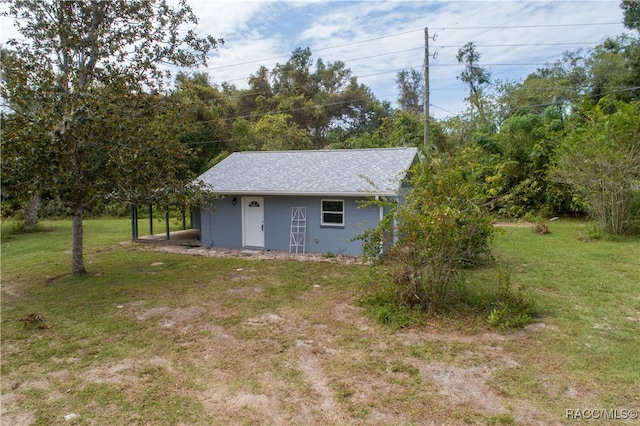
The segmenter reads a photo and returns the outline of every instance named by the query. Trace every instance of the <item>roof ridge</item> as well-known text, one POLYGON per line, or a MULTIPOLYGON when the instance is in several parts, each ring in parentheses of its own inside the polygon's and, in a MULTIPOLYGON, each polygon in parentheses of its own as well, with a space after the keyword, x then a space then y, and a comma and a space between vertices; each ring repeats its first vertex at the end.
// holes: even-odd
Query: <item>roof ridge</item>
POLYGON ((256 154, 279 153, 304 153, 302 152, 311 153, 340 152, 370 151, 395 150, 417 150, 417 147, 382 147, 380 148, 361 148, 349 149, 345 148, 341 149, 314 149, 308 150, 304 149, 298 150, 286 150, 264 151, 236 151, 230 154, 256 154))

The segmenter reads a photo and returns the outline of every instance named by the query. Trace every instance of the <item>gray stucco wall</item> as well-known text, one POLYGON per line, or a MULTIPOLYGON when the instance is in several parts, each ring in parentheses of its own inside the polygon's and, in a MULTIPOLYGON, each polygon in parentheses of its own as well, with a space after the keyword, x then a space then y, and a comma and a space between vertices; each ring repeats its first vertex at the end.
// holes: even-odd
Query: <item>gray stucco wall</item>
MULTIPOLYGON (((264 224, 265 250, 289 251, 289 244, 292 207, 306 207, 307 217, 306 252, 362 255, 362 241, 351 241, 354 236, 361 234, 364 229, 374 227, 379 223, 380 209, 374 206, 360 208, 361 203, 366 198, 340 197, 312 197, 264 196, 264 224), (344 199, 344 226, 340 227, 321 226, 321 203, 322 199, 344 199)), ((212 202, 215 211, 204 209, 200 212, 202 246, 213 247, 242 248, 242 197, 230 195, 212 202), (231 203, 236 197, 236 205, 231 203)))

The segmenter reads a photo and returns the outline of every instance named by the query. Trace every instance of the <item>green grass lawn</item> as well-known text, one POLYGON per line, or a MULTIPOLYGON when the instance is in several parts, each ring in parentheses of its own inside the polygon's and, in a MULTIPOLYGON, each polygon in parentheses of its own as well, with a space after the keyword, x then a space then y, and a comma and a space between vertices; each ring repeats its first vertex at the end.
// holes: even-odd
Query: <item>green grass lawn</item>
MULTIPOLYGON (((513 281, 533 291, 542 311, 541 321, 546 325, 545 333, 539 333, 540 353, 527 356, 530 377, 539 377, 545 372, 559 382, 565 382, 565 387, 578 387, 589 393, 593 392, 594 403, 608 407, 625 407, 637 408, 640 404, 640 274, 640 239, 634 238, 612 240, 581 241, 588 233, 587 224, 576 222, 561 222, 551 225, 552 234, 538 235, 521 229, 509 228, 497 239, 496 255, 510 267, 513 281), (572 382, 565 381, 564 377, 572 377, 572 382)), ((544 387, 544 381, 537 378, 525 386, 519 384, 513 388, 525 394, 544 387)), ((525 343, 513 339, 510 344, 517 347, 525 343)))
MULTIPOLYGON (((429 319, 417 327, 397 330, 380 324, 357 303, 360 290, 373 278, 368 267, 330 262, 273 261, 197 256, 156 252, 150 245, 130 244, 129 220, 86 220, 85 225, 85 259, 88 275, 71 275, 70 221, 42 222, 48 232, 14 235, 8 222, 2 226, 2 340, 1 383, 3 424, 283 424, 573 424, 565 410, 640 410, 640 239, 582 241, 588 224, 572 221, 551 222, 549 235, 533 234, 529 228, 507 228, 498 233, 493 245, 497 264, 469 272, 469 285, 487 286, 504 279, 534 295, 541 314, 530 327, 503 332, 488 328, 482 317, 429 319), (22 321, 32 314, 42 315, 46 323, 22 321)), ((634 424, 632 418, 617 423, 634 424)))

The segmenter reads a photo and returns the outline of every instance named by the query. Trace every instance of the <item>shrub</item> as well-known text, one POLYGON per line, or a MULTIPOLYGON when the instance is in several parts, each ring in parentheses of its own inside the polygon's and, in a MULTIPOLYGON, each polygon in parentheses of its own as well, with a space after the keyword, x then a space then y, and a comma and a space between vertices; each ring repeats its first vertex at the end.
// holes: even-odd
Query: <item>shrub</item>
POLYGON ((532 228, 532 232, 538 234, 548 234, 551 232, 550 231, 547 225, 543 223, 539 222, 534 224, 532 228))
POLYGON ((409 306, 418 306, 432 314, 444 308, 451 295, 452 284, 458 280, 464 268, 477 263, 490 255, 489 244, 493 230, 492 220, 483 201, 483 196, 473 177, 473 171, 464 155, 456 157, 441 157, 432 159, 429 163, 415 166, 411 171, 410 190, 406 195, 406 199, 386 217, 379 227, 365 235, 365 255, 384 264, 387 279, 394 283, 396 295, 400 303, 409 306), (387 254, 381 257, 381 248, 386 248, 387 254))
POLYGON ((580 112, 587 120, 578 122, 573 131, 568 134, 561 147, 554 176, 558 181, 571 185, 576 193, 584 200, 589 211, 598 222, 602 231, 607 234, 622 235, 632 232, 635 225, 633 213, 634 194, 640 179, 640 103, 625 104, 604 98, 599 104, 580 112))

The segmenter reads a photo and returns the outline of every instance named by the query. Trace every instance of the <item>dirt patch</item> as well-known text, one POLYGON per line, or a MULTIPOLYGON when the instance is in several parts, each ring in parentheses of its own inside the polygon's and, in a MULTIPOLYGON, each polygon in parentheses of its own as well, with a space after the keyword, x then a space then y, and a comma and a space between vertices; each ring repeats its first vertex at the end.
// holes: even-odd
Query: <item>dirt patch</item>
POLYGON ((317 404, 316 408, 322 412, 326 416, 332 416, 339 412, 339 410, 333 400, 333 393, 329 386, 328 380, 316 359, 318 355, 327 353, 324 348, 319 349, 313 345, 313 342, 305 342, 297 339, 296 346, 299 352, 299 367, 303 375, 304 379, 308 382, 315 393, 317 404))
POLYGON ((534 226, 534 224, 529 222, 513 222, 501 221, 499 222, 494 222, 493 226, 500 227, 507 227, 526 228, 530 228, 534 226))
MULTIPOLYGON (((233 296, 243 295, 260 294, 264 292, 264 289, 261 287, 250 287, 246 288, 234 288, 226 289, 224 292, 225 295, 235 295, 233 296)), ((239 279, 232 279, 232 281, 236 281, 239 279)))
POLYGON ((168 307, 160 307, 156 308, 145 309, 135 315, 139 321, 143 321, 147 320, 152 317, 161 316, 172 310, 168 307))
POLYGON ((14 393, 7 393, 2 395, 1 402, 1 418, 2 424, 17 426, 28 426, 33 424, 37 420, 31 412, 21 409, 21 403, 22 405, 21 397, 14 393))
POLYGON ((238 345, 242 342, 235 337, 229 334, 225 328, 221 326, 216 325, 208 323, 201 327, 201 331, 209 333, 216 338, 217 342, 216 343, 217 346, 233 346, 238 345))
POLYGON ((440 362, 436 362, 425 366, 421 368, 421 375, 435 382, 439 389, 440 393, 449 397, 454 404, 461 405, 470 405, 484 412, 494 415, 506 412, 500 397, 486 384, 488 379, 492 376, 493 370, 485 366, 462 368, 445 364, 440 362))
MULTIPOLYGON (((311 321, 290 308, 279 309, 248 317, 236 324, 217 324, 202 319, 207 308, 196 305, 177 308, 146 306, 145 301, 136 301, 127 306, 129 316, 139 320, 188 338, 190 352, 181 352, 178 359, 171 352, 149 358, 128 358, 116 362, 96 363, 78 372, 74 383, 64 383, 67 371, 63 368, 37 382, 19 384, 20 390, 31 388, 48 392, 48 398, 59 398, 63 393, 51 389, 69 389, 73 393, 89 382, 114 386, 136 396, 146 385, 146 371, 161 372, 175 384, 174 391, 197 398, 206 413, 223 423, 239 421, 262 424, 404 424, 408 423, 441 424, 446 415, 441 407, 451 407, 460 412, 467 410, 489 417, 513 412, 513 399, 506 402, 489 383, 496 372, 519 365, 499 343, 512 337, 491 333, 470 336, 453 333, 439 333, 417 330, 388 333, 362 314, 362 309, 345 301, 337 303, 321 317, 311 321), (409 356, 409 347, 434 342, 465 348, 441 361, 428 356, 409 356), (419 392, 417 399, 404 400, 413 369, 423 383, 408 393, 419 392), (185 385, 193 371, 198 371, 195 389, 185 385), (392 371, 394 358, 406 371, 392 371), (404 404, 415 406, 416 414, 404 404)), ((36 420, 31 413, 21 408, 21 394, 10 392, 2 396, 3 421, 18 426, 31 424, 36 420)), ((527 413, 525 417, 516 416, 516 420, 525 423, 534 418, 542 425, 549 419, 537 418, 535 409, 519 401, 518 413, 527 413)), ((253 287, 246 287, 241 292, 253 292, 253 287)), ((116 407, 102 407, 103 413, 116 407)), ((459 419, 450 423, 465 423, 459 419)), ((60 359, 62 365, 70 360, 60 359)), ((318 291, 311 287, 309 293, 318 291)))
POLYGON ((329 257, 319 253, 292 253, 277 251, 255 250, 249 250, 196 247, 189 247, 177 245, 154 245, 152 246, 145 246, 145 249, 153 251, 168 253, 188 254, 193 255, 213 257, 232 258, 238 258, 260 260, 285 260, 307 262, 322 262, 346 264, 363 264, 362 257, 339 255, 329 257))
POLYGON ((12 282, 8 282, 2 282, 1 286, 1 290, 5 295, 9 297, 9 300, 17 299, 23 296, 20 290, 20 283, 12 282))
POLYGON ((332 315, 332 319, 349 324, 353 324, 361 330, 366 331, 370 329, 369 322, 366 317, 363 316, 363 309, 353 305, 346 303, 339 303, 333 308, 332 315))
POLYGON ((184 327, 194 320, 200 317, 205 312, 205 308, 200 306, 192 306, 176 308, 164 307, 158 307, 145 309, 140 307, 139 305, 133 305, 129 307, 129 311, 134 315, 137 320, 142 321, 153 319, 158 319, 158 325, 163 328, 184 327))
POLYGON ((279 415, 282 410, 281 405, 277 399, 265 394, 254 394, 241 392, 234 394, 221 390, 203 394, 200 399, 206 411, 223 418, 240 418, 255 417, 260 419, 260 423, 267 424, 287 424, 286 417, 279 415))
MULTIPOLYGON (((331 424, 440 424, 489 423, 491 416, 513 413, 514 419, 522 424, 553 423, 553 418, 543 418, 525 401, 503 395, 494 379, 502 370, 521 368, 518 357, 505 348, 522 333, 539 333, 539 328, 508 334, 493 333, 465 334, 461 331, 441 332, 436 326, 396 331, 381 326, 358 306, 352 290, 343 290, 334 282, 333 267, 313 278, 293 283, 296 290, 277 300, 274 294, 280 283, 275 277, 253 281, 263 265, 246 263, 243 268, 232 267, 212 273, 210 283, 191 287, 189 291, 203 291, 181 298, 181 290, 156 297, 152 293, 136 292, 130 301, 119 297, 114 305, 114 321, 125 317, 135 322, 141 337, 154 336, 153 350, 127 353, 124 359, 90 359, 84 351, 62 355, 54 361, 56 374, 38 374, 40 367, 35 362, 29 375, 33 382, 5 384, 2 405, 4 424, 27 425, 39 420, 26 408, 25 397, 36 390, 66 409, 50 416, 51 422, 66 423, 63 416, 86 410, 93 416, 123 420, 115 404, 81 400, 77 395, 89 384, 100 384, 99 389, 116 390, 129 404, 138 404, 150 388, 159 389, 147 403, 152 404, 161 398, 165 406, 171 401, 188 401, 217 423, 326 425, 331 424)), ((145 246, 145 250, 249 259, 286 259, 294 261, 359 263, 361 259, 344 257, 328 258, 316 254, 296 255, 272 252, 225 251, 168 246, 145 246)), ((3 343, 3 355, 19 353, 21 340, 11 344, 3 343)), ((565 392, 577 405, 581 400, 581 390, 573 386, 565 392)), ((69 422, 93 422, 87 413, 79 413, 80 418, 69 422)), ((149 262, 149 270, 162 271, 164 264, 149 262)), ((18 382, 18 372, 10 372, 8 380, 18 382)), ((130 423, 145 423, 140 418, 130 417, 130 423)), ((196 420, 184 424, 205 424, 196 420)), ((119 335, 108 339, 117 343, 119 335)), ((320 265, 306 265, 310 270, 320 265)))
POLYGON ((136 362, 132 359, 126 359, 116 363, 109 363, 105 365, 95 366, 90 369, 85 373, 84 377, 86 381, 93 383, 121 384, 125 383, 135 376, 133 373, 136 368, 136 362))

